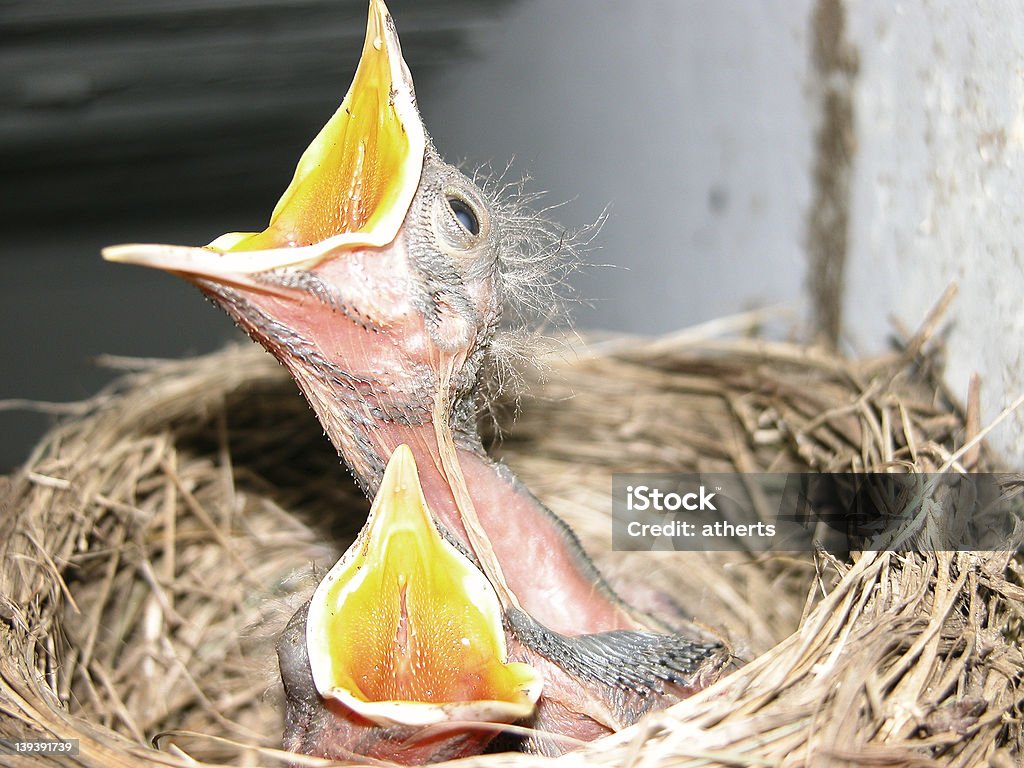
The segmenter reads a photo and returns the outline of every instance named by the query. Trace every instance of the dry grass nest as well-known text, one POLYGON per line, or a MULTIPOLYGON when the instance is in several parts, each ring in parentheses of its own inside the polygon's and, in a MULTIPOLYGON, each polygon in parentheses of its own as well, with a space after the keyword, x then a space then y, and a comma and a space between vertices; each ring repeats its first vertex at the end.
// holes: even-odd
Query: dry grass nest
MULTIPOLYGON (((690 700, 561 758, 562 763, 643 766, 1012 766, 1022 758, 1020 641, 1024 599, 1018 564, 1010 554, 984 552, 757 555, 740 553, 610 552, 610 475, 621 471, 996 470, 972 418, 965 418, 936 383, 926 332, 886 357, 855 362, 812 348, 744 339, 725 341, 693 337, 604 341, 556 365, 546 385, 537 386, 495 450, 550 507, 570 521, 613 584, 637 577, 656 581, 700 621, 721 628, 747 663, 690 700)), ((368 510, 285 372, 264 352, 246 345, 189 361, 113 361, 131 369, 114 388, 81 405, 47 436, 21 471, 0 481, 3 569, 0 575, 0 737, 79 739, 79 756, 4 758, 19 766, 283 765, 290 758, 277 750, 282 709, 272 641, 286 619, 352 538, 368 510)), ((552 760, 523 754, 493 754, 471 759, 472 765, 542 765, 552 760)))

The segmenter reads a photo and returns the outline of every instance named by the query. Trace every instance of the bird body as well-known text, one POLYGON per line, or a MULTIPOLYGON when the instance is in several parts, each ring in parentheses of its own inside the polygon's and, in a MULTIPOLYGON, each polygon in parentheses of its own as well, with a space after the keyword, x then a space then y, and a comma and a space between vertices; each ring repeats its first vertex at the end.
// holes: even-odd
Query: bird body
MULTIPOLYGON (((381 0, 371 0, 367 35, 359 67, 346 99, 300 160, 296 173, 263 232, 225 234, 204 248, 148 245, 115 246, 103 252, 107 259, 170 270, 193 282, 286 366, 366 494, 391 494, 386 469, 396 456, 418 468, 417 481, 430 522, 459 554, 443 570, 470 568, 488 583, 502 620, 488 624, 496 660, 528 666, 543 679, 543 693, 515 718, 537 730, 525 747, 550 754, 631 724, 644 712, 686 696, 717 675, 729 656, 722 645, 681 635, 624 605, 606 584, 566 524, 547 509, 506 468, 486 456, 477 429, 484 377, 501 317, 509 274, 507 223, 496 204, 460 171, 442 161, 426 136, 392 19, 381 0)), ((464 755, 483 748, 495 731, 450 723, 443 737, 439 723, 381 717, 325 690, 321 631, 336 634, 323 619, 325 593, 320 588, 285 631, 278 649, 288 706, 285 743, 289 748, 329 757, 347 757, 354 753, 413 763, 464 755)), ((378 546, 393 539, 372 514, 355 547, 378 546)), ((468 710, 486 722, 510 722, 478 705, 468 710)), ((377 568, 392 574, 402 571, 394 559, 380 558, 377 568)), ((461 606, 479 608, 479 596, 460 593, 461 606)), ((427 626, 426 616, 409 614, 409 622, 427 626)), ((392 604, 395 594, 381 594, 381 604, 392 604)), ((396 646, 408 647, 392 626, 396 646)), ((368 646, 347 653, 379 653, 368 646)))

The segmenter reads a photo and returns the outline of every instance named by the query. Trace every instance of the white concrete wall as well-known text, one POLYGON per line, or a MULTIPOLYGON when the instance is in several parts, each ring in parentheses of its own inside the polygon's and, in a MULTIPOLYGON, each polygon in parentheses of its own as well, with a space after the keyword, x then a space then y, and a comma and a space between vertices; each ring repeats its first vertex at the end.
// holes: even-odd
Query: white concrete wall
MULTIPOLYGON (((851 239, 844 310, 847 336, 855 350, 879 349, 893 317, 914 328, 951 282, 960 289, 949 317, 947 383, 954 394, 965 399, 971 372, 982 376, 983 423, 1024 392, 1024 255, 1024 9, 1018 0, 910 0, 898 3, 849 3, 850 36, 859 51, 860 71, 855 92, 857 152, 853 168, 851 239)), ((993 434, 993 443, 1019 466, 1024 466, 1024 412, 993 434)))

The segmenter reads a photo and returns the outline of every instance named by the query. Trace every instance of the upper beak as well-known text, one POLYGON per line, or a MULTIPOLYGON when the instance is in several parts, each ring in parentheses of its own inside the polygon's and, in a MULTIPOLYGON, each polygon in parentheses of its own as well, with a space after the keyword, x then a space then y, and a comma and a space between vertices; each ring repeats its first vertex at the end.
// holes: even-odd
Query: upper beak
POLYGON ((315 687, 324 698, 333 699, 356 714, 381 726, 423 726, 455 720, 508 723, 531 715, 543 683, 536 669, 526 664, 508 662, 501 606, 490 583, 468 558, 440 535, 424 499, 412 453, 404 444, 392 454, 366 524, 358 539, 326 576, 311 598, 306 625, 306 644, 315 687))
POLYGON ((267 228, 259 233, 226 233, 203 248, 144 244, 116 245, 102 250, 105 260, 142 265, 232 284, 259 288, 257 273, 284 268, 312 269, 335 251, 389 245, 397 235, 419 184, 426 147, 426 136, 416 103, 412 80, 402 56, 395 26, 383 0, 370 0, 368 23, 362 54, 352 83, 343 103, 301 156, 292 181, 276 205, 267 228))

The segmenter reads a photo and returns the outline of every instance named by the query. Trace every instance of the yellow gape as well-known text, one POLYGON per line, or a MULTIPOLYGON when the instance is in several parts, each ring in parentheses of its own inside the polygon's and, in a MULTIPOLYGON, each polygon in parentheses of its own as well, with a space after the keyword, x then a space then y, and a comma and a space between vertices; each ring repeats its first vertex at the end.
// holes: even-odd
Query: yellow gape
POLYGON ((315 244, 339 234, 375 230, 395 211, 402 215, 387 228, 393 235, 405 214, 417 186, 423 160, 422 131, 418 129, 421 122, 404 81, 410 79, 383 3, 374 1, 371 5, 363 52, 351 86, 341 106, 302 155, 292 181, 274 209, 268 229, 235 242, 227 250, 254 250, 315 244))
POLYGON ((393 23, 383 0, 371 0, 366 36, 358 68, 343 103, 302 154, 292 180, 273 211, 268 227, 262 232, 229 232, 202 248, 151 244, 129 244, 104 248, 103 255, 108 260, 154 267, 242 286, 267 287, 251 275, 284 268, 310 269, 338 251, 388 246, 396 237, 419 185, 427 142, 412 83, 393 23))
POLYGON ((424 499, 412 453, 404 444, 392 455, 366 525, 356 542, 333 568, 314 594, 307 619, 307 646, 315 683, 322 696, 336 699, 360 715, 381 724, 423 725, 455 719, 509 722, 530 715, 541 689, 541 679, 532 666, 508 662, 500 605, 493 588, 473 563, 440 535, 424 499))

